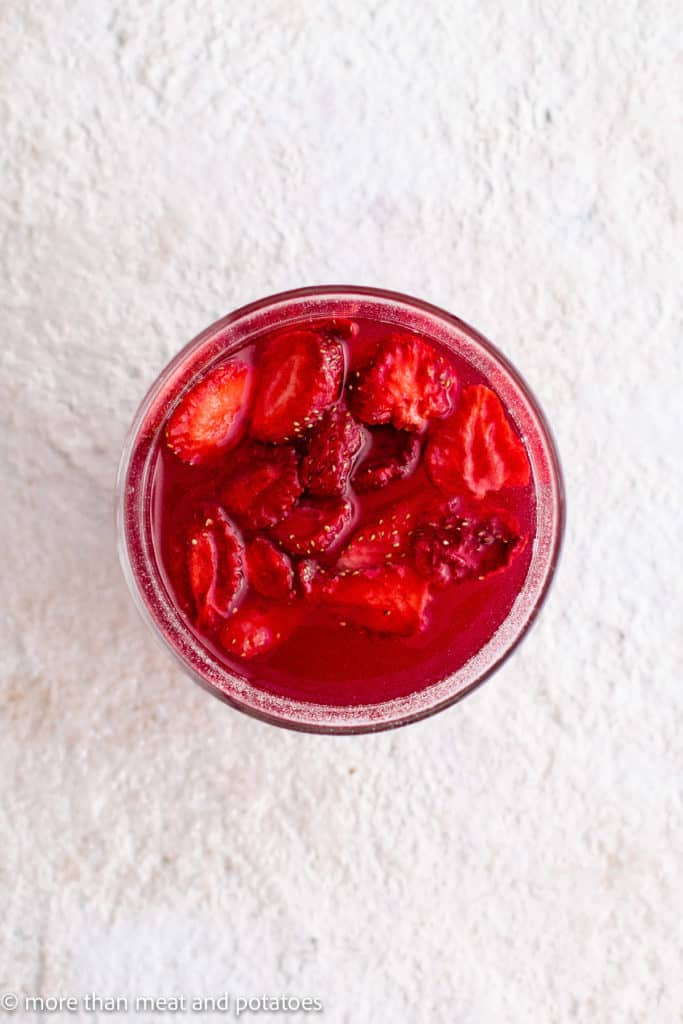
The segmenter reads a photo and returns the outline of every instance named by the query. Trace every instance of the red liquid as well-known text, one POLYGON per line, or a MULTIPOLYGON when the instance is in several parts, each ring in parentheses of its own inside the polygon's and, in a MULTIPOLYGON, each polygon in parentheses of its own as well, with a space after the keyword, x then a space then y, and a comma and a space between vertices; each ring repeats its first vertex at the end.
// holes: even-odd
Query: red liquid
MULTIPOLYGON (((525 545, 513 556, 509 566, 487 577, 448 583, 444 589, 433 588, 426 628, 412 636, 383 635, 350 625, 342 626, 314 604, 306 607, 305 623, 278 647, 252 659, 232 658, 218 643, 217 635, 197 630, 192 597, 183 567, 187 533, 195 509, 206 502, 220 504, 220 491, 230 468, 232 450, 206 464, 188 466, 168 450, 160 431, 153 471, 151 522, 156 555, 166 587, 185 621, 216 659, 263 690, 292 699, 330 705, 372 704, 408 695, 442 679, 466 663, 493 635, 507 616, 525 580, 529 566, 536 527, 536 505, 532 482, 523 487, 506 487, 476 504, 484 514, 488 508, 504 509, 515 518, 525 545)), ((419 492, 439 495, 422 464, 410 478, 389 483, 382 489, 359 495, 349 492, 355 511, 355 524, 320 561, 332 564, 366 517, 375 517, 380 510, 419 492)), ((387 330, 376 322, 356 318, 360 331, 356 337, 345 341, 347 373, 363 363, 387 330)), ((453 365, 459 389, 474 384, 492 385, 481 373, 435 341, 427 339, 453 365)), ((259 340, 238 351, 239 359, 252 361, 258 373, 259 340)), ((428 427, 424 443, 441 422, 435 419, 428 427)), ((302 326, 310 329, 316 325, 308 318, 302 326)), ((305 452, 305 440, 296 445, 305 452)))

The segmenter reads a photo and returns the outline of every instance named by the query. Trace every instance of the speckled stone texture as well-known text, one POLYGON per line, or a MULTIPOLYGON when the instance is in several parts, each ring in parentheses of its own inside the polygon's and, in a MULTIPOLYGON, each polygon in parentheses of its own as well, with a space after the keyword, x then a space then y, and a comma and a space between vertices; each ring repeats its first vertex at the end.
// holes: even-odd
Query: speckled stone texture
MULTIPOLYGON (((1 14, 2 326, 0 386, 2 747, 0 988, 33 995, 311 995, 322 999, 328 1024, 504 1024, 570 1022, 671 1024, 683 1019, 681 494, 681 4, 672 2, 507 4, 491 2, 122 2, 4 0, 1 14), (261 725, 217 703, 186 679, 139 622, 116 562, 112 508, 115 470, 126 429, 143 392, 170 356, 199 329, 239 304, 287 287, 332 282, 382 285, 415 294, 452 310, 487 333, 519 366, 552 418, 567 477, 569 524, 563 562, 548 604, 524 646, 491 682, 447 714, 394 733, 348 739, 301 736, 261 725)), ((14 1020, 219 1020, 220 1015, 35 1014, 18 1010, 14 1020)), ((245 1018, 305 1021, 303 1014, 245 1018)))

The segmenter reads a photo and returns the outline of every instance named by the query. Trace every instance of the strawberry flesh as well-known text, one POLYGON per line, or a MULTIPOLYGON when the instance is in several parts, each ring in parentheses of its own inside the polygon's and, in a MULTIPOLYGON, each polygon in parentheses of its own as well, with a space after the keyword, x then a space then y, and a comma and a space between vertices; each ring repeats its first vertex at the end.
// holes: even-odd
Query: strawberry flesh
POLYGON ((430 521, 419 527, 413 536, 414 563, 419 573, 439 586, 467 579, 481 579, 505 568, 524 545, 516 523, 502 513, 494 513, 481 518, 463 508, 457 499, 443 507, 439 515, 430 517, 430 521))
POLYGON ((406 558, 411 548, 411 538, 417 526, 422 522, 430 500, 427 496, 419 495, 389 505, 376 515, 365 522, 355 533, 339 558, 338 563, 339 568, 345 570, 365 569, 380 566, 388 562, 396 562, 406 558))
POLYGON ((323 607, 331 610, 343 625, 350 624, 368 629, 378 633, 410 636, 426 626, 426 610, 429 599, 429 582, 412 568, 405 565, 387 565, 377 568, 349 571, 328 575, 322 574, 313 582, 312 593, 316 601, 323 607))
POLYGON ((321 573, 321 569, 318 562, 313 559, 308 558, 304 558, 296 561, 296 575, 299 586, 304 597, 311 598, 315 597, 317 587, 320 581, 321 573))
POLYGON ((341 389, 344 369, 344 351, 339 341, 310 331, 300 330, 277 335, 266 344, 259 361, 251 426, 251 435, 261 441, 280 442, 302 435, 319 420, 324 410, 337 400, 341 389))
POLYGON ((355 471, 353 478, 353 485, 356 491, 360 493, 382 488, 392 481, 409 478, 418 466, 421 452, 421 441, 416 435, 405 431, 398 431, 391 427, 381 427, 372 432, 371 447, 355 471))
POLYGON ((351 523, 353 512, 352 504, 343 498, 300 502, 288 516, 274 528, 273 535, 282 547, 291 554, 305 557, 325 552, 337 542, 351 523))
POLYGON ((300 615, 299 610, 291 606, 276 604, 249 596, 235 613, 228 618, 220 633, 220 643, 229 654, 245 659, 249 659, 267 653, 285 641, 294 631, 299 622, 300 615))
POLYGON ((294 573, 290 558, 265 537, 257 536, 247 544, 245 552, 248 583, 251 588, 263 596, 282 601, 288 601, 294 597, 294 573))
POLYGON ((307 453, 301 463, 301 480, 307 490, 315 496, 329 496, 340 495, 345 491, 355 458, 361 450, 364 438, 363 430, 348 410, 342 405, 336 405, 326 411, 317 425, 312 430, 309 439, 307 453))
POLYGON ((237 443, 243 434, 252 386, 252 370, 246 363, 236 360, 211 371, 182 398, 170 417, 165 432, 168 446, 182 461, 194 465, 237 443))
POLYGON ((236 608, 245 588, 245 570, 242 544, 234 527, 222 509, 216 507, 205 519, 203 525, 190 531, 187 548, 187 565, 189 581, 196 611, 197 625, 213 628, 236 608))
POLYGON ((298 468, 298 455, 291 446, 268 446, 249 443, 236 453, 229 476, 222 490, 222 499, 229 512, 247 529, 259 529, 272 527, 286 516, 302 492, 298 468))
POLYGON ((451 494, 465 486, 478 498, 506 487, 525 486, 529 480, 529 463, 523 444, 512 429, 499 398, 491 389, 482 384, 464 388, 457 411, 439 427, 429 442, 425 457, 427 469, 434 483, 447 494, 451 494))
POLYGON ((359 420, 370 425, 390 423, 399 430, 421 431, 431 417, 445 417, 451 410, 451 396, 456 382, 454 373, 449 363, 433 346, 414 335, 405 333, 393 335, 381 342, 373 358, 365 368, 355 373, 349 386, 352 410, 359 420))

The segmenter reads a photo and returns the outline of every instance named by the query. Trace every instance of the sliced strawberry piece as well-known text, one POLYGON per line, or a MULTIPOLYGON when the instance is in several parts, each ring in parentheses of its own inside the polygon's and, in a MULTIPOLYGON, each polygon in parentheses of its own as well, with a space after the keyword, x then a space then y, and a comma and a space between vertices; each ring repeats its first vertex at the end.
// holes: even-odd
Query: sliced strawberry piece
POLYGON ((222 490, 222 500, 228 510, 246 529, 261 529, 273 526, 286 516, 302 492, 298 469, 298 455, 291 446, 265 446, 251 443, 246 445, 237 452, 231 466, 230 474, 222 490))
POLYGON ((326 411, 317 425, 311 431, 307 453, 301 463, 301 481, 310 493, 317 496, 330 496, 342 494, 345 490, 354 460, 360 451, 364 438, 363 430, 348 410, 342 405, 335 405, 326 411))
POLYGON ((403 560, 411 549, 411 538, 416 528, 422 521, 431 498, 420 494, 388 506, 358 529, 338 560, 339 568, 345 570, 365 569, 403 560))
POLYGON ((422 431, 430 417, 444 417, 451 411, 453 391, 456 383, 455 373, 449 363, 433 346, 413 334, 395 334, 381 342, 375 355, 367 367, 356 372, 349 386, 352 410, 358 419, 370 425, 392 423, 396 428, 415 431, 422 431))
POLYGON ((244 431, 252 387, 252 370, 246 363, 236 360, 211 371, 183 397, 171 415, 166 428, 166 438, 168 446, 181 460, 189 464, 196 464, 238 442, 244 431))
POLYGON ((358 530, 342 553, 336 566, 343 570, 359 570, 398 563, 415 565, 428 580, 444 583, 472 577, 482 577, 507 566, 514 554, 522 550, 525 542, 521 539, 517 522, 504 512, 494 512, 484 516, 465 507, 459 497, 445 502, 430 495, 421 494, 392 505, 358 530))
POLYGON ((276 604, 249 596, 235 613, 227 619, 220 633, 220 643, 229 654, 247 659, 266 654, 289 638, 300 622, 300 609, 294 606, 276 604))
POLYGON ((418 466, 421 452, 421 441, 416 435, 403 431, 398 431, 391 427, 375 429, 372 433, 371 446, 353 475, 353 487, 360 493, 381 488, 395 480, 408 478, 418 466))
POLYGON ((296 506, 289 516, 274 528, 273 534, 284 549, 294 555, 308 556, 325 552, 341 537, 352 521, 353 509, 350 501, 341 499, 329 499, 316 501, 302 502, 296 506))
POLYGON ((344 572, 327 576, 322 574, 314 584, 313 595, 320 605, 333 611, 341 623, 349 623, 381 633, 409 636, 417 632, 427 623, 425 613, 429 598, 429 582, 408 566, 387 565, 380 568, 344 572))
POLYGON ((491 389, 483 385, 475 385, 464 389, 456 412, 440 426, 428 444, 425 459, 428 471, 434 483, 449 495, 464 485, 479 499, 490 491, 497 491, 507 486, 524 486, 528 483, 530 472, 528 459, 524 446, 511 427, 499 398, 491 389))
POLYGON ((322 571, 317 560, 303 558, 296 563, 296 572, 299 585, 303 595, 310 598, 315 595, 317 587, 322 577, 322 571))
POLYGON ((348 340, 354 339, 358 336, 360 328, 358 323, 352 319, 344 317, 334 317, 324 323, 320 330, 326 337, 337 338, 348 340))
POLYGON ((311 331, 298 330, 275 336, 265 346, 259 362, 251 427, 252 436, 262 441, 280 442, 303 434, 318 420, 326 408, 336 401, 341 390, 344 367, 344 352, 340 342, 311 331))
POLYGON ((249 586, 263 596, 282 601, 288 601, 294 597, 294 574, 290 558, 265 537, 258 536, 246 545, 246 565, 249 586))
POLYGON ((365 331, 361 326, 358 334, 354 336, 352 344, 348 347, 347 356, 347 377, 349 381, 349 392, 352 393, 358 377, 372 362, 378 350, 378 340, 374 331, 365 331))
POLYGON ((214 628, 221 618, 228 616, 237 606, 245 585, 245 574, 242 544, 234 527, 222 509, 216 508, 206 518, 203 524, 190 532, 187 551, 187 564, 190 587, 195 605, 198 625, 214 628))
POLYGON ((518 525, 512 518, 502 513, 494 513, 482 518, 462 508, 457 500, 445 505, 437 519, 417 528, 413 538, 415 567, 424 577, 440 586, 470 578, 482 579, 507 567, 513 556, 522 550, 526 542, 520 536, 518 525))

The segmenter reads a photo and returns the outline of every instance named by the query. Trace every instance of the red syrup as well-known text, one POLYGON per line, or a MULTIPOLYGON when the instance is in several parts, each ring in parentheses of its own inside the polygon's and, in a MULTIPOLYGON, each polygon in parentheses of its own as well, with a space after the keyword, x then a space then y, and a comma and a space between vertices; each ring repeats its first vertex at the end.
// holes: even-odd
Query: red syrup
POLYGON ((489 642, 506 619, 527 578, 536 534, 536 494, 527 451, 511 410, 499 406, 496 388, 482 370, 438 340, 403 327, 354 314, 352 307, 345 318, 304 316, 282 328, 271 328, 223 357, 214 339, 210 371, 223 386, 218 367, 236 368, 249 380, 222 400, 208 389, 204 399, 215 405, 216 424, 193 409, 183 418, 179 409, 208 376, 204 371, 166 412, 153 441, 149 462, 151 546, 171 605, 211 658, 266 693, 306 703, 341 706, 377 704, 413 694, 455 673, 489 642), (216 547, 216 512, 224 514, 239 548, 251 550, 256 537, 261 551, 281 552, 284 567, 291 565, 290 587, 265 596, 250 586, 248 560, 242 555, 239 581, 219 562, 227 558, 221 536, 216 547), (335 537, 326 551, 289 526, 301 505, 315 509, 349 509, 324 533, 335 537), (340 408, 348 409, 348 475, 329 472, 335 452, 325 459, 325 422, 340 408), (261 460, 267 477, 270 457, 276 463, 293 463, 298 486, 289 488, 277 477, 271 500, 265 501, 256 476, 246 489, 238 481, 261 460), (271 417, 292 377, 277 370, 287 361, 287 338, 300 357, 292 394, 271 417), (411 529, 376 540, 397 510, 413 509, 411 529), (301 397, 302 416, 287 434, 288 404, 301 397), (326 350, 332 364, 310 363, 313 338, 326 350), (314 489, 337 486, 342 493, 310 494, 306 479, 314 489), (384 617, 399 616, 395 631, 384 632, 384 617), (391 603, 404 588, 409 610, 391 603), (221 577, 207 599, 212 568, 221 577), (192 546, 200 548, 195 567, 190 563, 192 546), (201 439, 194 458, 193 432, 201 439))

